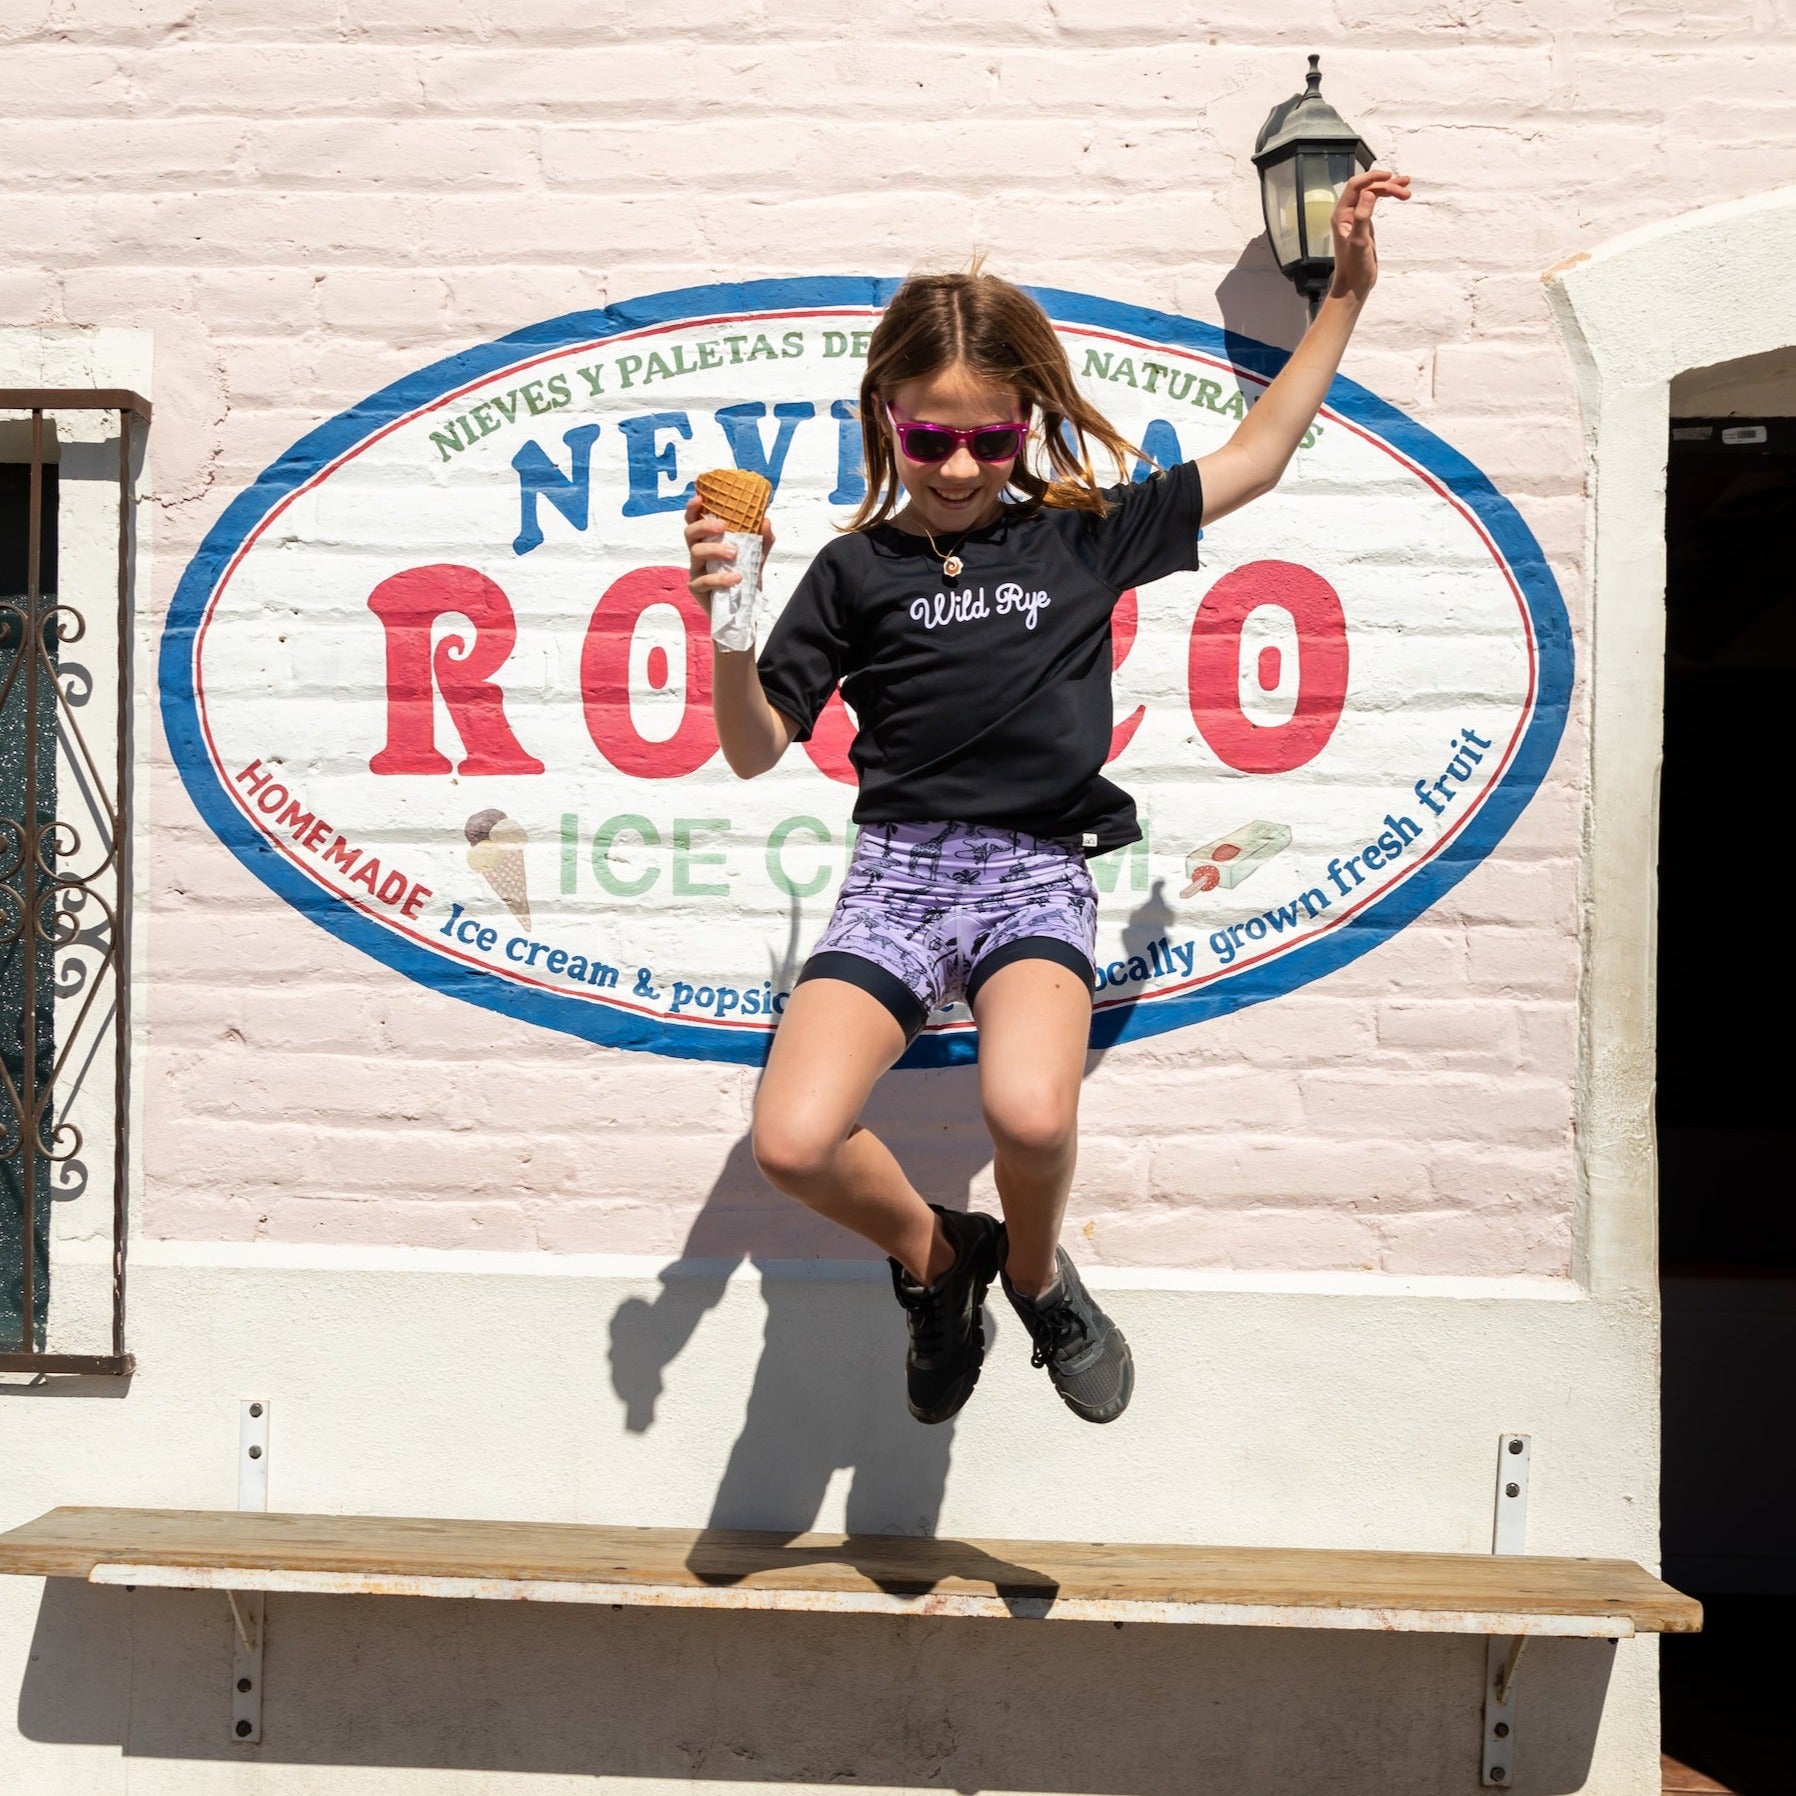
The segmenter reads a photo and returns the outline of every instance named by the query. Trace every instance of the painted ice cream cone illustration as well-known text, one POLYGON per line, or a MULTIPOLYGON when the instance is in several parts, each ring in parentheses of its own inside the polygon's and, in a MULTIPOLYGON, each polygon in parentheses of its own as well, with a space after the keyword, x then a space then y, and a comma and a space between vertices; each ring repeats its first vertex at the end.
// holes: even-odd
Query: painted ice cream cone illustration
POLYGON ((1292 832, 1288 826, 1256 819, 1215 842, 1190 852, 1186 858, 1187 885, 1179 895, 1185 899, 1218 888, 1232 889, 1291 844, 1292 832))
POLYGON ((487 809, 471 815, 464 828, 470 845, 467 854, 469 868, 484 878, 522 927, 531 928, 531 912, 528 894, 524 850, 528 837, 522 826, 498 809, 487 809))
POLYGON ((741 653, 754 647, 754 619, 759 595, 762 549, 761 526, 772 495, 772 485, 765 477, 747 470, 730 467, 697 475, 694 485, 708 515, 727 525, 724 540, 736 548, 736 560, 728 565, 741 576, 740 583, 714 594, 711 614, 712 638, 721 648, 741 653))

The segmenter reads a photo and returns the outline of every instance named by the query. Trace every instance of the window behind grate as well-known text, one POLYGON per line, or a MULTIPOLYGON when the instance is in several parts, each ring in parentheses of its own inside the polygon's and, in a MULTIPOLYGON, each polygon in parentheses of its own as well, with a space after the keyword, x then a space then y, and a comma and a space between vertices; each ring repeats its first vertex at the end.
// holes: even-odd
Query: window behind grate
MULTIPOLYGON (((26 1152, 21 1120, 53 1086, 55 1013, 54 947, 27 923, 53 895, 56 757, 41 750, 55 739, 57 465, 40 464, 38 502, 40 609, 49 612, 43 631, 43 677, 33 682, 22 662, 27 618, 36 603, 28 593, 32 471, 28 464, 0 464, 0 1057, 6 1103, 0 1103, 0 1349, 44 1348, 49 1296, 50 1158, 26 1152), (25 1180, 31 1183, 32 1316, 29 1341, 23 1323, 26 1215, 25 1180), (27 859, 22 823, 29 807, 37 812, 44 869, 27 859)), ((45 1105, 46 1135, 54 1135, 54 1108, 45 1105)))
POLYGON ((130 597, 133 417, 147 421, 149 407, 130 393, 0 390, 0 1371, 122 1373, 132 1369, 124 1348, 128 1023, 130 597))

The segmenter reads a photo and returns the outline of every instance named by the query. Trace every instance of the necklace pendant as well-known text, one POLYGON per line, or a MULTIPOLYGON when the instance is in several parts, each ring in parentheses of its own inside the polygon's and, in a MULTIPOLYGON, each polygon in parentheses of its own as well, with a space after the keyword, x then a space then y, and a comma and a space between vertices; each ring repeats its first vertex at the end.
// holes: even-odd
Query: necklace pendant
POLYGON ((962 571, 964 565, 960 557, 955 554, 951 554, 945 558, 943 565, 944 574, 950 579, 957 578, 962 571))

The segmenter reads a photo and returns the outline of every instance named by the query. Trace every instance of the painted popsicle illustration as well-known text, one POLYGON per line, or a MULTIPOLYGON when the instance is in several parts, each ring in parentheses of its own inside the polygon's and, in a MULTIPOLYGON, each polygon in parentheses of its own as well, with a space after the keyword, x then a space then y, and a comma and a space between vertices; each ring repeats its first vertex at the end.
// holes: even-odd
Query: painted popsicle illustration
POLYGON ((1191 851, 1186 858, 1187 885, 1179 895, 1185 899, 1217 888, 1232 889, 1289 846, 1293 837, 1289 826, 1256 819, 1212 843, 1191 851))

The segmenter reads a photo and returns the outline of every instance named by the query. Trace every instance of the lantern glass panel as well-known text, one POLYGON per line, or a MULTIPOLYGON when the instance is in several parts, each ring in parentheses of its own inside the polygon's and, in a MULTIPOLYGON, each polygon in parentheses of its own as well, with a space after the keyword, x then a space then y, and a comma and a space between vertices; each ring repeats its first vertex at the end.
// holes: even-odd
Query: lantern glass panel
POLYGON ((1354 160, 1351 151, 1322 153, 1305 152, 1296 159, 1297 180, 1302 192, 1301 220, 1303 241, 1302 256, 1307 260, 1332 261, 1334 252, 1330 224, 1335 205, 1343 188, 1353 172, 1354 160))
POLYGON ((1281 269, 1288 269, 1301 259, 1303 252, 1299 232, 1297 196, 1297 164, 1295 158, 1287 158, 1264 169, 1263 176, 1266 218, 1274 256, 1281 269))

